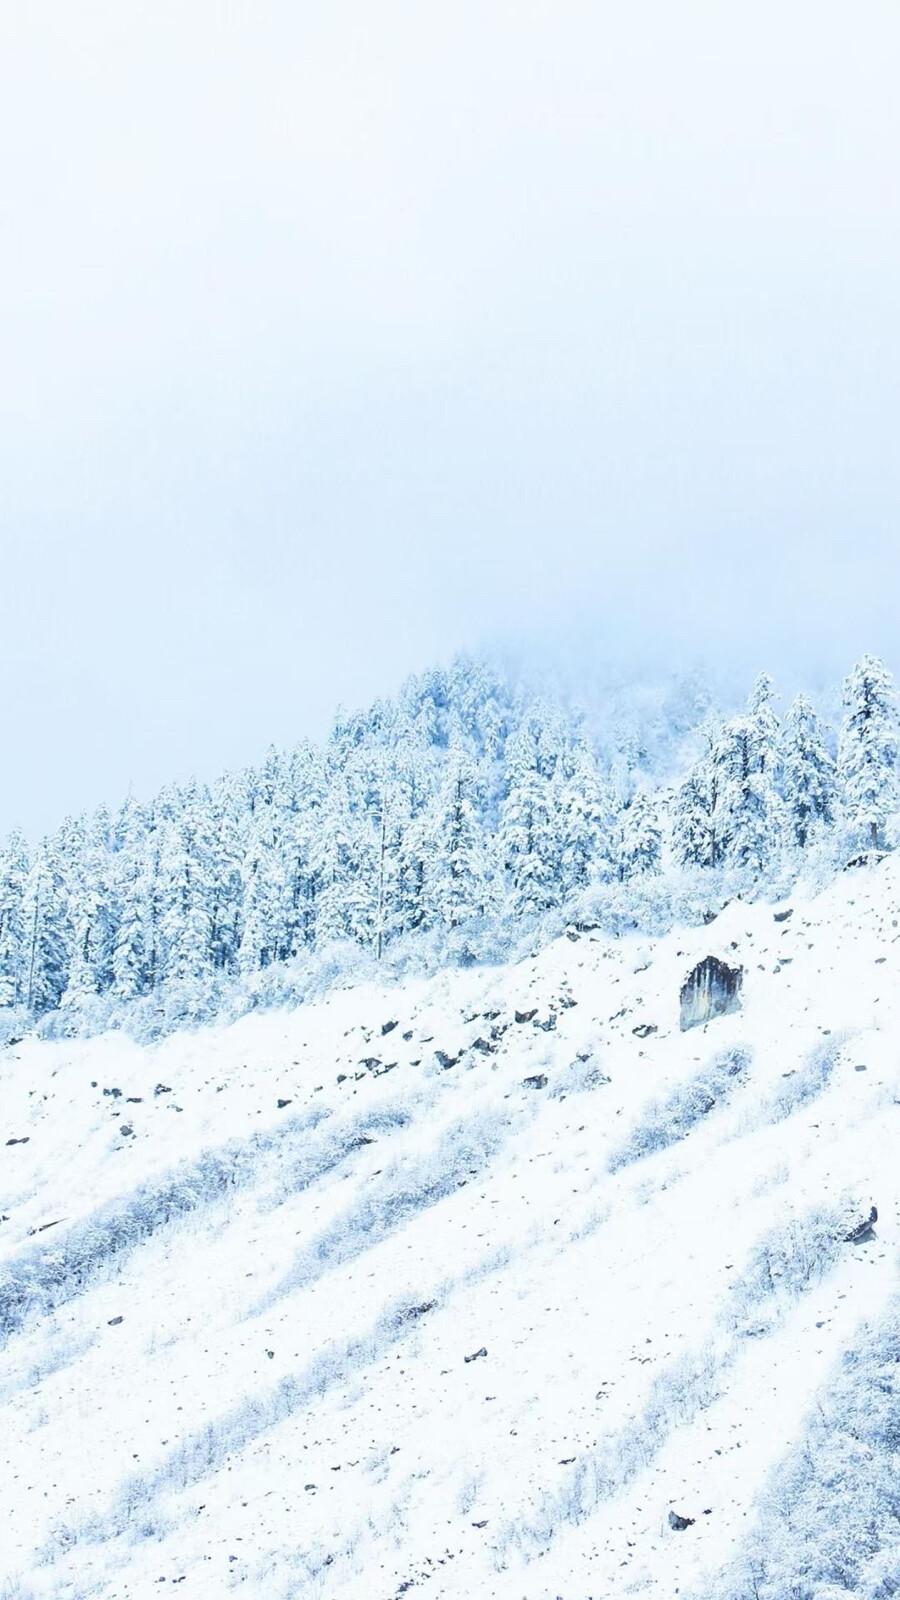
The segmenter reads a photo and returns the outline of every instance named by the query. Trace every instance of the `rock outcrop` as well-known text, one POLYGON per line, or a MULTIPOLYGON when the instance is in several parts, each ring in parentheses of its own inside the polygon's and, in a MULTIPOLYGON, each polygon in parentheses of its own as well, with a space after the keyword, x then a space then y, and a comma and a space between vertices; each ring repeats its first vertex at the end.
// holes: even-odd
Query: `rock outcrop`
POLYGON ((741 967, 732 968, 714 956, 708 956, 696 966, 687 978, 680 992, 680 1026, 683 1031, 739 1009, 743 972, 741 967))

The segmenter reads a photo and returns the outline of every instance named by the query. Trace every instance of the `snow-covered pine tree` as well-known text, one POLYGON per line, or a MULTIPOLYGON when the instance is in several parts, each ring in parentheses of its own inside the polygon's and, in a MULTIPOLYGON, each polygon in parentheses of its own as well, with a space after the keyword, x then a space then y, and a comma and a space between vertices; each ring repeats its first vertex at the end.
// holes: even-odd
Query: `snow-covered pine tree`
POLYGON ((22 913, 23 943, 22 1001, 29 1012, 39 1015, 58 1006, 67 984, 66 949, 67 922, 63 880, 56 838, 42 842, 36 850, 25 882, 22 913))
POLYGON ((572 773, 563 785, 561 797, 561 818, 562 842, 561 865, 563 895, 578 893, 591 882, 608 880, 614 876, 617 868, 618 809, 611 786, 601 775, 591 752, 582 745, 576 753, 572 773))
POLYGON ((557 903, 560 891, 560 865, 563 850, 561 784, 540 774, 535 737, 529 727, 522 727, 507 743, 507 794, 503 805, 497 842, 500 859, 507 874, 509 911, 515 916, 545 911, 557 903))
POLYGON ((836 800, 836 775, 835 762, 826 745, 822 727, 810 701, 803 695, 798 695, 790 707, 785 720, 782 743, 782 790, 789 830, 794 842, 801 848, 805 847, 813 834, 833 823, 836 800))
POLYGON ((843 810, 850 826, 868 846, 876 849, 883 840, 885 821, 898 802, 898 728, 896 692, 891 674, 878 657, 866 654, 854 667, 843 685, 844 718, 839 742, 838 773, 843 810))
POLYGON ((453 759, 453 764, 433 805, 429 819, 431 840, 427 856, 425 891, 429 921, 453 929, 472 917, 483 915, 490 890, 489 858, 476 808, 476 775, 474 764, 459 749, 453 759))
POLYGON ((672 804, 672 846, 677 863, 681 866, 711 868, 720 864, 722 849, 717 830, 718 775, 715 764, 711 759, 704 759, 695 766, 676 790, 672 804))
POLYGON ((773 702, 774 698, 773 680, 767 672, 762 672, 758 676, 748 698, 747 707, 747 716, 755 731, 756 736, 750 755, 755 769, 768 773, 774 782, 780 765, 780 748, 781 730, 773 702))
POLYGON ((638 789, 622 814, 619 853, 619 875, 621 882, 660 870, 662 851, 662 831, 656 807, 651 797, 642 789, 638 789))
POLYGON ((760 732, 758 722, 747 715, 731 719, 725 724, 712 754, 716 783, 715 811, 717 846, 729 865, 759 873, 772 863, 783 837, 783 810, 773 782, 774 759, 760 732))
POLYGON ((29 870, 28 850, 23 835, 16 830, 9 837, 0 856, 0 1007, 14 1007, 24 1002, 25 947, 24 896, 29 870))

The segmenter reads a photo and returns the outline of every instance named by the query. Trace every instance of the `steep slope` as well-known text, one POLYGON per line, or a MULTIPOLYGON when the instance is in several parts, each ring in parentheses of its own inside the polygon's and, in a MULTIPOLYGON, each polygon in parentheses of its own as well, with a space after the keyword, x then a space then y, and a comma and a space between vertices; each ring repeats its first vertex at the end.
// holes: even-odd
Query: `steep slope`
POLYGON ((524 964, 384 988, 358 986, 291 1013, 270 1013, 141 1048, 114 1034, 85 1043, 21 1041, 0 1058, 0 1379, 4 1596, 136 1597, 175 1583, 198 1595, 323 1596, 589 1597, 711 1595, 755 1526, 757 1500, 867 1318, 878 1322, 896 1289, 900 871, 890 860, 845 874, 825 893, 778 921, 773 906, 733 904, 711 925, 651 941, 572 932, 524 964), (742 1010, 683 1034, 677 994, 686 971, 710 952, 745 967, 742 1010), (874 1234, 847 1239, 878 1205, 874 1234))

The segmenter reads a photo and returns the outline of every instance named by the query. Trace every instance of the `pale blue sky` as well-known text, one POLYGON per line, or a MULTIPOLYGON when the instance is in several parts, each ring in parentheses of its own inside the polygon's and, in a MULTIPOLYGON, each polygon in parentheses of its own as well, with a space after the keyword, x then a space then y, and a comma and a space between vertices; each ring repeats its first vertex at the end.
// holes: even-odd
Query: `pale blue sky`
POLYGON ((898 62, 900 14, 891 2, 745 5, 494 0, 212 4, 205 0, 36 0, 0 13, 0 534, 3 578, 1 826, 46 827, 70 809, 255 758, 267 744, 322 731, 336 702, 363 703, 413 670, 486 639, 577 634, 633 659, 709 654, 837 670, 869 645, 893 658, 900 590, 898 62))

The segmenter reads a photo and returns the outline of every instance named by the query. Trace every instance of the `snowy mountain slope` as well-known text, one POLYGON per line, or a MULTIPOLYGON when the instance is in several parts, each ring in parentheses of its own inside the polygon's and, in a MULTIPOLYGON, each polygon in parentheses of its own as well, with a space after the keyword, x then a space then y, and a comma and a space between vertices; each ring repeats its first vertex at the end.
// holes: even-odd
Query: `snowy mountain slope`
POLYGON ((389 988, 358 986, 291 1013, 269 1013, 142 1048, 115 1034, 89 1041, 20 1041, 0 1063, 0 1386, 4 1527, 1 1568, 7 1596, 146 1596, 173 1582, 198 1595, 321 1596, 520 1596, 710 1595, 754 1526, 756 1502, 865 1320, 884 1315, 896 1288, 900 871, 891 859, 841 878, 782 922, 769 906, 734 903, 710 926, 651 940, 565 937, 520 966, 461 971, 389 988), (682 1035, 677 995, 686 971, 709 952, 745 965, 743 1010, 682 1035), (875 1202, 880 1216, 870 1239, 845 1240, 875 1202), (694 1522, 674 1531, 670 1509, 694 1522))

